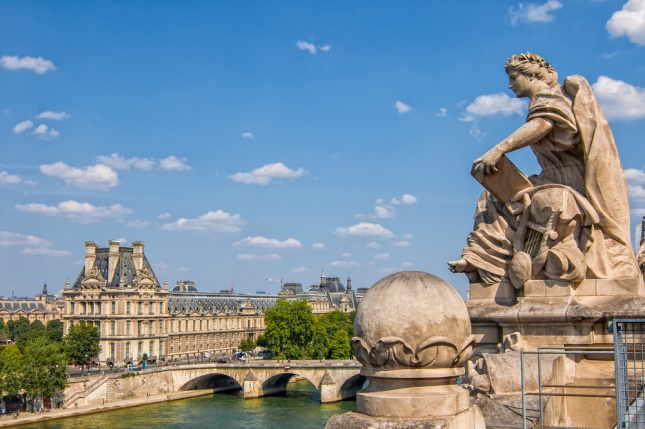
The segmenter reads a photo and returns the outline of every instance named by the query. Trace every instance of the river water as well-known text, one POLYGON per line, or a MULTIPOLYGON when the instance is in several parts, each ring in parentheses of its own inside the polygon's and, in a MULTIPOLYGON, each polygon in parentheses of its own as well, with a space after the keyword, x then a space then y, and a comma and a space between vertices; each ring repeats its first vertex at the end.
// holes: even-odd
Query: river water
POLYGON ((234 394, 219 394, 166 402, 69 418, 23 426, 19 428, 58 429, 141 429, 147 428, 172 429, 220 428, 251 429, 323 429, 327 421, 332 415, 355 410, 355 401, 346 401, 329 404, 320 404, 319 394, 309 382, 305 380, 290 384, 285 396, 274 396, 255 399, 243 399, 234 394))

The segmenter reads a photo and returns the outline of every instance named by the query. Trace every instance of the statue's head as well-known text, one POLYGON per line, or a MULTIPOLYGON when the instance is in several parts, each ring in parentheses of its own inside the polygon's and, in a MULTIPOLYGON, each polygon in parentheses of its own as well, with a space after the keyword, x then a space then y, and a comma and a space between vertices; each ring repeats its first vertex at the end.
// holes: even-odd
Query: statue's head
POLYGON ((506 72, 508 74, 510 70, 518 71, 531 79, 535 78, 545 82, 549 87, 553 87, 557 85, 558 74, 555 69, 551 67, 551 65, 538 55, 527 52, 526 54, 514 55, 510 57, 505 65, 506 72))

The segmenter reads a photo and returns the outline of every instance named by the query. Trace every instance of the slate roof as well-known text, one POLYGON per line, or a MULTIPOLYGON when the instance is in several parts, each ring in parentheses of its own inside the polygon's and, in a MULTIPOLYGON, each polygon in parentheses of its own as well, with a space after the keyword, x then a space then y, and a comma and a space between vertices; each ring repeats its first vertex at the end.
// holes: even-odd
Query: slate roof
POLYGON ((0 302, 0 311, 6 310, 10 313, 17 313, 21 310, 26 313, 31 313, 37 311, 47 313, 48 310, 44 302, 40 301, 30 300, 1 299, 0 302))
POLYGON ((266 308, 272 307, 276 302, 279 297, 262 295, 258 296, 250 295, 225 295, 214 293, 178 292, 174 291, 169 294, 169 312, 172 314, 192 314, 196 312, 202 314, 215 314, 227 311, 236 312, 240 311, 245 305, 249 298, 256 309, 257 310, 264 312, 266 308))
MULTIPOLYGON (((136 272, 132 255, 134 249, 126 247, 120 247, 119 252, 119 258, 114 276, 111 282, 106 285, 108 287, 118 287, 122 282, 125 287, 132 287, 136 272)), ((94 266, 97 267, 102 277, 107 280, 108 278, 109 256, 109 248, 96 248, 96 257, 94 266)), ((84 266, 73 284, 72 288, 76 289, 81 287, 82 282, 85 277, 85 268, 84 266)), ((159 285, 159 282, 150 265, 145 255, 143 257, 143 264, 144 268, 148 268, 154 277, 155 284, 159 285)))

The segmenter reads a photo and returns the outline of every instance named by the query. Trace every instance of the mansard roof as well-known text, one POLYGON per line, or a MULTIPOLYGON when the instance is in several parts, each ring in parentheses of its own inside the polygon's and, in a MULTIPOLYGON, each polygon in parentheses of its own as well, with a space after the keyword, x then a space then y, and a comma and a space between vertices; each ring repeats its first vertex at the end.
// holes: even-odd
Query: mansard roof
POLYGON ((0 299, 0 311, 7 311, 12 314, 17 313, 37 313, 35 312, 47 313, 48 309, 43 301, 30 300, 0 299))
MULTIPOLYGON (((106 283, 106 287, 118 287, 122 284, 126 288, 133 288, 136 272, 133 257, 133 249, 129 247, 120 247, 118 260, 115 272, 111 282, 106 283)), ((97 248, 94 266, 106 281, 109 277, 108 273, 109 263, 109 248, 97 248)), ((143 271, 148 270, 154 280, 155 285, 159 286, 159 282, 150 265, 145 255, 143 255, 143 271)), ((72 288, 77 289, 81 288, 82 283, 86 275, 84 266, 73 284, 72 288)))
POLYGON ((178 292, 173 290, 169 297, 169 312, 172 314, 192 314, 196 312, 203 314, 215 314, 225 312, 238 312, 247 306, 249 300, 257 312, 263 312, 268 308, 274 306, 279 297, 262 295, 257 296, 251 295, 225 295, 213 293, 178 292))

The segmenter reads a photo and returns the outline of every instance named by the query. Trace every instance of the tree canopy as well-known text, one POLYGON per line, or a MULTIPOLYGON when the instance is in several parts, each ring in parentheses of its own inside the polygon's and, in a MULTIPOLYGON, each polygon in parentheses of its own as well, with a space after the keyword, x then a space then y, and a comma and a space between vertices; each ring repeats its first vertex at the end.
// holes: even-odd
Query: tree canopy
POLYGON ((97 328, 80 322, 82 323, 71 324, 67 335, 64 339, 64 348, 67 355, 72 363, 82 366, 82 372, 84 366, 88 364, 100 353, 101 349, 99 341, 100 335, 97 328))
POLYGON ((285 359, 301 359, 309 357, 311 342, 313 338, 315 320, 310 307, 305 300, 294 300, 288 301, 282 297, 276 303, 276 305, 268 309, 265 314, 265 321, 266 329, 263 335, 263 339, 267 346, 275 357, 285 359))

